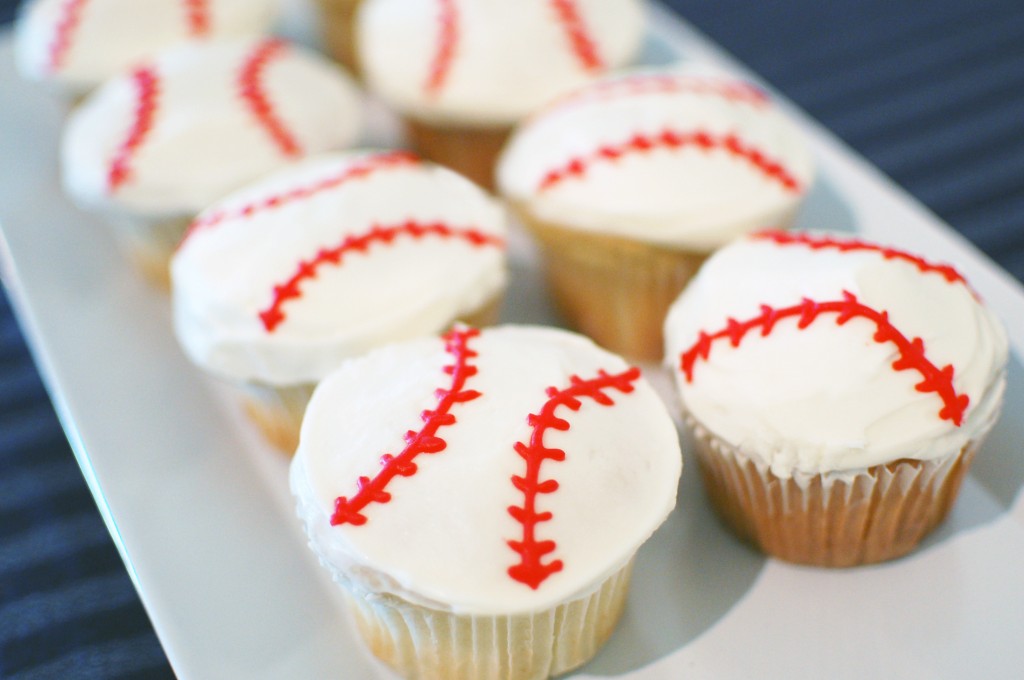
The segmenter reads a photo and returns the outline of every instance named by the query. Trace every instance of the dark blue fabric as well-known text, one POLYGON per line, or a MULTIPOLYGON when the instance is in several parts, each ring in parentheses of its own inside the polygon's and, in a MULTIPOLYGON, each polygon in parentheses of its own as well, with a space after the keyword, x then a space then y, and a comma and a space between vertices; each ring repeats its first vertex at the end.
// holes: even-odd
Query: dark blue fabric
MULTIPOLYGON (((1024 6, 1021 0, 806 0, 771 3, 742 0, 668 0, 672 6, 895 179, 1017 277, 1024 280, 1024 6)), ((173 675, 76 465, 8 306, 0 291, 0 678, 159 678, 173 675)), ((0 0, 0 21, 9 21, 16 2, 0 0)))

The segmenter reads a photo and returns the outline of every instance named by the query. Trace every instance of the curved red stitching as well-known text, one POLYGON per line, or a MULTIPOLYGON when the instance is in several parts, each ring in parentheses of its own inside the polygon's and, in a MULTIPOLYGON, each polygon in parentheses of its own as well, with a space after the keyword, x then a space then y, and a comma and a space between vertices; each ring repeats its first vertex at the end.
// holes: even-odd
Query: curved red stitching
POLYGON ((66 0, 60 8, 59 18, 55 25, 55 33, 49 49, 48 62, 48 68, 50 72, 56 72, 64 66, 65 60, 73 42, 74 36, 81 23, 83 10, 89 0, 66 0))
POLYGON ((728 81, 682 74, 650 73, 624 77, 612 80, 598 82, 560 97, 538 113, 534 118, 539 118, 572 105, 595 101, 606 101, 629 97, 656 94, 688 93, 717 96, 733 102, 759 107, 768 105, 770 100, 766 94, 754 85, 740 81, 728 81))
POLYGON ((508 512, 523 528, 521 540, 510 540, 506 542, 520 557, 520 561, 507 569, 510 576, 536 590, 545 579, 563 568, 563 562, 557 559, 546 563, 541 560, 557 548, 554 540, 538 540, 536 533, 537 525, 552 519, 553 515, 550 511, 539 512, 536 503, 537 495, 553 493, 560 487, 555 479, 540 480, 540 469, 545 460, 560 462, 566 460, 565 450, 545 446, 544 437, 548 430, 566 431, 570 429, 570 422, 555 415, 558 408, 565 407, 575 412, 582 407, 581 398, 588 397, 603 406, 611 406, 615 403, 604 391, 613 389, 628 395, 635 389, 633 383, 641 377, 640 369, 634 367, 613 376, 601 369, 596 378, 585 380, 573 375, 570 380, 570 387, 563 389, 549 387, 546 391, 548 399, 538 414, 528 415, 528 424, 533 428, 529 443, 517 442, 513 448, 526 462, 526 473, 522 477, 514 475, 511 479, 514 487, 524 495, 523 506, 508 506, 508 512))
POLYGON ((209 0, 184 0, 189 34, 194 37, 206 36, 210 30, 211 22, 209 8, 209 0))
POLYGON ((315 278, 319 267, 327 265, 341 266, 344 256, 350 252, 365 252, 372 244, 390 244, 398 237, 407 236, 417 239, 429 236, 451 239, 461 239, 476 247, 504 247, 504 240, 473 228, 455 228, 442 223, 422 223, 411 220, 399 225, 384 227, 376 225, 369 231, 362 234, 346 236, 337 247, 320 249, 312 259, 299 262, 296 272, 284 283, 273 288, 273 300, 270 306, 258 314, 267 332, 273 332, 277 326, 286 319, 282 308, 288 301, 301 297, 302 293, 300 287, 303 281, 315 278))
POLYGON ((263 73, 272 60, 285 54, 288 45, 280 39, 269 39, 260 43, 245 60, 239 75, 238 85, 240 95, 261 126, 265 129, 284 156, 295 158, 302 154, 302 149, 294 136, 287 128, 275 112, 274 106, 263 85, 263 73))
POLYGON ((215 226, 227 220, 248 218, 260 213, 313 197, 323 192, 337 188, 351 181, 365 178, 382 169, 407 166, 419 163, 419 158, 412 153, 401 151, 393 151, 370 156, 356 164, 346 167, 336 174, 320 180, 310 185, 297 187, 282 193, 272 195, 258 201, 245 204, 233 211, 218 211, 199 218, 192 223, 183 238, 179 247, 198 229, 215 226))
POLYGON ((546 173, 540 183, 537 191, 544 191, 568 179, 582 177, 592 165, 604 162, 613 162, 627 155, 650 152, 659 149, 676 149, 691 146, 707 151, 714 149, 723 150, 747 162, 789 192, 800 192, 801 183, 780 164, 733 134, 718 136, 702 131, 684 132, 666 128, 662 132, 651 135, 639 133, 627 141, 603 146, 586 155, 573 157, 563 165, 546 173))
POLYGON ((934 272, 940 274, 947 282, 968 285, 966 280, 953 266, 946 264, 934 264, 919 256, 901 250, 872 243, 853 238, 841 240, 831 236, 794 232, 775 229, 766 229, 751 234, 751 238, 772 241, 779 245, 802 245, 814 250, 835 249, 841 252, 862 251, 872 251, 881 254, 886 260, 897 259, 914 264, 921 273, 934 272))
POLYGON ((428 78, 424 86, 425 91, 429 94, 436 95, 444 86, 453 63, 456 48, 459 38, 459 14, 454 0, 438 0, 438 18, 439 30, 436 49, 431 62, 428 78))
POLYGON ((570 43, 574 54, 584 69, 591 72, 602 70, 605 64, 599 53, 596 43, 590 34, 577 6, 575 0, 549 0, 550 4, 556 15, 558 20, 570 43))
POLYGON ((135 71, 131 76, 136 89, 137 101, 134 120, 127 137, 118 149, 111 162, 108 173, 108 190, 113 193, 129 179, 132 171, 131 165, 133 158, 148 136, 153 126, 159 102, 160 87, 159 76, 153 67, 144 67, 135 71))
POLYGON ((954 386, 954 368, 950 364, 940 369, 927 359, 923 340, 917 337, 909 339, 889 322, 887 311, 879 311, 860 303, 852 293, 843 290, 843 299, 819 302, 804 298, 800 304, 782 308, 774 308, 761 304, 761 315, 744 321, 728 318, 725 328, 710 334, 701 331, 696 342, 681 354, 680 367, 688 382, 692 382, 694 368, 698 360, 707 360, 715 341, 728 339, 733 347, 738 347, 745 336, 754 329, 761 329, 761 336, 769 335, 778 321, 785 318, 799 318, 797 329, 805 329, 825 313, 837 313, 836 325, 842 325, 854 317, 864 318, 874 323, 877 329, 871 338, 877 343, 892 342, 896 347, 900 355, 891 365, 894 371, 913 369, 921 374, 922 380, 914 387, 918 392, 938 394, 944 404, 938 415, 940 419, 952 421, 956 426, 960 426, 969 403, 968 395, 957 393, 954 386))
POLYGON ((452 377, 450 387, 436 390, 437 407, 423 411, 420 416, 425 425, 418 431, 409 430, 405 435, 406 446, 398 455, 384 454, 380 459, 382 468, 372 479, 366 476, 359 477, 357 481, 358 492, 350 498, 343 496, 336 498, 334 511, 330 521, 332 526, 348 523, 357 526, 365 524, 368 518, 362 512, 370 503, 388 503, 392 496, 386 490, 391 481, 398 476, 410 477, 419 469, 414 461, 420 454, 436 454, 447 448, 447 442, 437 435, 438 429, 456 423, 456 417, 451 412, 455 405, 471 401, 481 396, 481 392, 465 389, 466 381, 475 375, 478 369, 470 364, 470 360, 478 356, 469 346, 469 341, 481 334, 477 329, 457 327, 444 336, 445 351, 452 356, 453 362, 443 367, 443 371, 452 377))

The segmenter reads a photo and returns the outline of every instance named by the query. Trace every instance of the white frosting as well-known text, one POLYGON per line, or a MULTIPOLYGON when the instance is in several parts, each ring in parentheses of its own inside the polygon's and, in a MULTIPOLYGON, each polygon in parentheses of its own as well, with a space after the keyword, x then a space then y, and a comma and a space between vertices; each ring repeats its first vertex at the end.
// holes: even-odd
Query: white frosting
POLYGON ((441 22, 446 0, 364 0, 358 19, 358 48, 365 79, 387 102, 407 114, 424 120, 507 127, 557 95, 582 84, 607 68, 625 65, 637 51, 643 34, 643 12, 640 0, 568 0, 563 4, 574 9, 602 65, 590 68, 579 57, 553 0, 450 0, 455 18, 450 66, 442 86, 434 90, 428 88, 444 33, 441 22))
POLYGON ((746 238, 719 251, 706 264, 672 308, 666 322, 667 362, 675 373, 684 408, 700 424, 758 464, 785 478, 857 470, 903 458, 933 459, 957 452, 965 443, 985 433, 998 413, 1004 388, 1007 341, 1000 323, 973 295, 968 286, 899 258, 887 259, 877 251, 841 251, 831 247, 813 249, 801 244, 779 245, 769 240, 746 238), (908 339, 922 338, 927 359, 937 368, 953 365, 955 393, 970 398, 961 426, 939 416, 945 402, 937 393, 915 390, 923 375, 913 368, 897 371, 891 366, 901 355, 894 343, 873 341, 877 324, 859 316, 837 326, 838 313, 824 313, 801 331, 796 317, 779 320, 767 337, 755 328, 734 348, 728 338, 715 341, 706 360, 697 360, 689 382, 680 369, 681 353, 695 344, 701 331, 711 334, 725 328, 730 317, 742 322, 760 316, 762 303, 779 309, 799 304, 804 296, 818 302, 841 299, 846 290, 866 306, 888 313, 890 323, 908 339))
POLYGON ((676 67, 669 70, 640 70, 624 73, 594 84, 562 100, 521 125, 500 159, 497 174, 502 193, 539 219, 563 226, 628 237, 667 246, 709 251, 752 229, 784 225, 790 221, 813 179, 812 157, 797 128, 765 97, 746 84, 700 67, 676 67), (625 153, 614 160, 597 157, 603 147, 621 148, 637 135, 654 138, 667 129, 686 136, 702 131, 719 141, 729 134, 784 168, 799 188, 789 189, 746 158, 718 146, 708 149, 692 144, 625 153), (544 188, 544 179, 553 169, 564 168, 576 158, 585 160, 585 171, 544 188))
POLYGON ((385 343, 436 333, 501 293, 506 281, 504 247, 493 245, 477 246, 462 238, 399 236, 344 255, 340 265, 325 264, 300 284, 301 296, 281 305, 285 318, 270 333, 259 315, 274 303, 274 287, 288 282, 302 261, 312 261, 320 250, 338 247, 346 237, 367 234, 374 226, 389 227, 413 220, 425 224, 442 222, 454 228, 475 229, 492 239, 503 240, 506 232, 504 210, 478 187, 447 169, 417 161, 394 164, 302 198, 242 217, 241 208, 323 183, 399 155, 360 152, 320 157, 282 171, 224 199, 199 217, 200 225, 212 215, 226 215, 220 222, 198 227, 184 241, 172 262, 174 318, 177 335, 190 358, 206 369, 231 378, 283 385, 317 381, 344 359, 385 343))
MULTIPOLYGON (((74 200, 87 209, 122 211, 148 216, 190 216, 235 189, 295 160, 295 155, 286 152, 254 111, 251 100, 243 96, 242 71, 268 43, 254 40, 184 45, 162 53, 150 67, 156 75, 156 103, 150 127, 130 156, 130 178, 113 189, 109 179, 112 164, 137 126, 140 88, 131 74, 116 77, 92 94, 70 117, 62 141, 63 185, 74 200)), ((297 46, 284 46, 265 61, 259 79, 261 94, 269 102, 271 113, 297 145, 300 155, 341 148, 354 142, 361 125, 360 97, 350 78, 325 58, 297 46)))
POLYGON ((565 461, 544 461, 539 478, 557 480, 558 490, 537 496, 537 511, 553 513, 551 520, 537 524, 536 538, 557 543, 544 562, 561 560, 564 567, 533 588, 511 577, 508 570, 520 560, 506 541, 522 539, 523 528, 506 509, 524 504, 524 494, 513 485, 512 476, 525 476, 526 462, 513 448, 516 442, 530 442, 532 429, 526 418, 545 407, 547 387, 569 388, 571 375, 590 380, 602 369, 613 375, 627 371, 626 363, 580 336, 549 328, 507 326, 485 331, 469 341, 478 371, 464 385, 482 395, 451 408, 457 421, 436 431, 448 446, 438 453, 419 455, 414 476, 394 478, 387 488, 391 501, 367 505, 364 525, 329 525, 337 496, 353 496, 358 478, 378 473, 381 454, 401 452, 405 431, 422 429, 421 411, 438 406, 434 390, 450 386, 452 379, 442 369, 454 361, 439 338, 392 345, 345 364, 320 384, 308 407, 290 481, 313 548, 338 579, 348 585, 455 612, 492 615, 539 611, 590 592, 626 562, 673 509, 682 463, 677 432, 659 397, 641 376, 630 393, 605 389, 615 405, 601 405, 585 395, 577 412, 561 406, 555 413, 570 424, 568 431, 547 430, 542 443, 565 452, 565 461))
POLYGON ((197 30, 190 21, 190 2, 184 0, 29 0, 19 17, 16 28, 15 55, 19 69, 26 78, 60 83, 73 91, 84 92, 139 62, 150 58, 161 50, 190 39, 256 36, 266 32, 278 15, 280 0, 203 0, 206 12, 205 28, 197 30), (57 43, 66 45, 61 51, 63 55, 58 64, 52 63, 57 43), (67 23, 69 16, 78 16, 78 21, 67 23))

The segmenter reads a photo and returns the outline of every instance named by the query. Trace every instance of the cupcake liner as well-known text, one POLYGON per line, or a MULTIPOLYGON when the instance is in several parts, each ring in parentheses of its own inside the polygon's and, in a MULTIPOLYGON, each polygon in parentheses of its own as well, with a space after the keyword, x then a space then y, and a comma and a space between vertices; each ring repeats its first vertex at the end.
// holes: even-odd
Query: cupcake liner
MULTIPOLYGON (((276 448, 289 456, 293 455, 298 445, 302 420, 307 405, 315 387, 315 383, 308 383, 278 387, 255 382, 241 384, 241 398, 244 410, 259 429, 266 440, 276 448)), ((459 320, 475 327, 495 325, 498 321, 503 300, 503 295, 498 295, 486 301, 474 312, 462 316, 459 320)))
POLYGON ((343 588, 358 630, 373 654, 407 678, 447 680, 494 678, 513 680, 542 679, 572 670, 590 660, 610 636, 624 608, 633 564, 633 560, 610 576, 591 594, 538 613, 500 616, 480 616, 452 613, 414 604, 396 596, 361 592, 357 589, 343 588))
POLYGON ((968 442, 962 449, 933 460, 900 459, 860 471, 826 473, 805 478, 779 478, 768 468, 755 463, 690 419, 705 488, 714 508, 735 533, 768 554, 786 561, 816 566, 845 567, 886 561, 907 554, 947 516, 984 434, 968 442))
POLYGON ((495 186, 494 172, 497 160, 512 129, 503 127, 441 126, 407 118, 405 122, 407 139, 419 154, 439 164, 452 169, 492 192, 495 186))
POLYGON ((165 292, 170 292, 170 262, 192 219, 183 217, 160 219, 151 219, 123 216, 118 218, 111 218, 110 223, 119 248, 149 283, 165 292))
POLYGON ((625 238, 556 225, 536 219, 520 207, 515 211, 541 245, 545 264, 545 274, 555 302, 568 322, 606 348, 634 359, 657 361, 663 357, 663 324, 670 306, 707 258, 706 253, 662 247, 625 238))
POLYGON ((362 0, 316 0, 319 6, 321 18, 319 23, 327 52, 335 59, 341 63, 352 73, 358 75, 359 71, 359 66, 355 44, 355 15, 362 0))

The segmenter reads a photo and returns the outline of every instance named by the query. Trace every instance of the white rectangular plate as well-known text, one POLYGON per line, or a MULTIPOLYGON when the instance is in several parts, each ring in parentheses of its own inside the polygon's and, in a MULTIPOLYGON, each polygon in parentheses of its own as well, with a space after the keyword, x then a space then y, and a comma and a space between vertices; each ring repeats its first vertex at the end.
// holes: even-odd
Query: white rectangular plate
MULTIPOLYGON (((57 141, 63 113, 45 93, 20 81, 13 72, 10 38, 0 41, 0 209, 3 275, 79 463, 177 674, 182 678, 366 678, 387 676, 356 641, 335 589, 307 549, 287 492, 285 460, 262 443, 223 389, 204 378, 182 356, 171 333, 168 300, 142 283, 118 256, 104 228, 63 199, 57 181, 57 141)), ((1019 442, 1024 441, 1024 372, 1016 358, 1011 368, 1005 415, 971 473, 951 518, 912 556, 892 563, 850 570, 810 570, 766 559, 737 542, 715 520, 706 505, 689 451, 677 511, 640 553, 627 612, 608 646, 581 672, 588 677, 713 678, 1017 677, 1024 665, 1024 463, 1019 442)), ((847 229, 956 264, 1007 323, 1016 357, 1024 351, 1024 293, 1020 285, 805 116, 793 110, 812 142, 822 171, 799 226, 847 229)), ((743 70, 676 17, 654 6, 646 56, 650 62, 688 56, 743 70)), ((512 242, 514 283, 504 317, 510 321, 551 322, 534 255, 525 239, 512 242)), ((386 138, 392 127, 378 110, 375 140, 386 138)))

